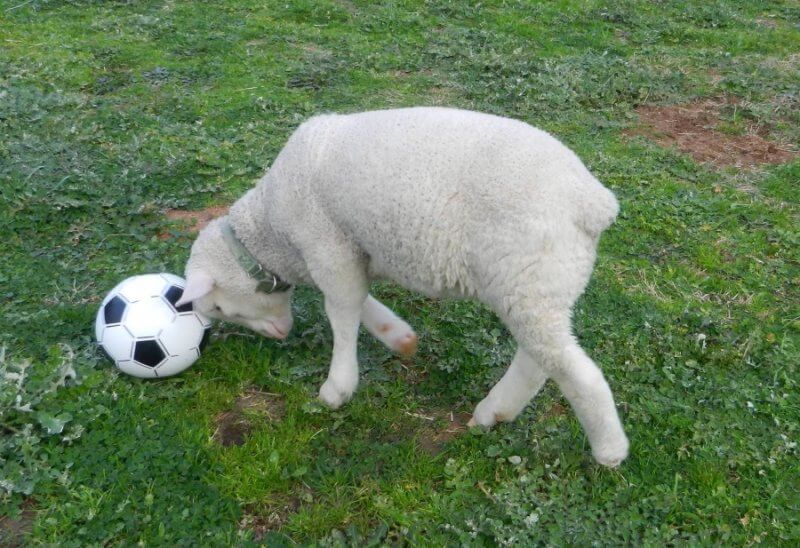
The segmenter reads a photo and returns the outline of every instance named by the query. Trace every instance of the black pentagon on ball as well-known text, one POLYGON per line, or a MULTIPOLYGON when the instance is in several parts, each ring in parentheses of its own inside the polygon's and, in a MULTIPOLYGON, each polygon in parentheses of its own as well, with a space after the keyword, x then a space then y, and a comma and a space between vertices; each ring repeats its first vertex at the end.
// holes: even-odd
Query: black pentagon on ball
POLYGON ((161 346, 156 340, 138 340, 134 346, 134 360, 143 365, 149 367, 157 367, 166 357, 166 353, 161 346))
POLYGON ((207 326, 204 331, 201 341, 199 345, 199 349, 201 352, 204 350, 208 343, 210 338, 211 328, 207 326))
POLYGON ((191 312, 193 309, 192 303, 187 303, 178 307, 174 305, 180 300, 183 293, 183 288, 179 286, 171 285, 167 290, 164 295, 165 297, 171 305, 173 309, 180 313, 185 312, 191 312))
POLYGON ((104 307, 104 318, 106 325, 120 323, 122 319, 126 307, 126 303, 120 296, 114 296, 104 307))

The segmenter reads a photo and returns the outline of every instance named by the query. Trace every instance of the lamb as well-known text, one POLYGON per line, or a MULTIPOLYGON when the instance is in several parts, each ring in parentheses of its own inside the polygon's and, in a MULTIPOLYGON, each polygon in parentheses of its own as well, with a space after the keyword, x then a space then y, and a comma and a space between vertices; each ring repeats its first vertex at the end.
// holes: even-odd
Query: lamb
POLYGON ((261 181, 232 206, 228 216, 211 223, 196 237, 186 269, 187 284, 180 304, 191 302, 208 316, 240 323, 268 337, 284 338, 292 327, 290 284, 312 284, 321 290, 334 341, 330 370, 318 397, 333 409, 350 400, 358 384, 357 337, 360 324, 392 350, 412 355, 418 339, 411 327, 368 293, 370 280, 386 279, 429 296, 477 299, 492 309, 509 329, 519 347, 507 371, 475 409, 471 425, 489 426, 516 418, 549 377, 555 381, 572 406, 587 435, 595 459, 604 466, 617 467, 628 455, 628 444, 606 378, 572 335, 571 309, 590 279, 600 235, 617 216, 618 204, 613 194, 593 177, 576 155, 552 136, 521 121, 456 109, 422 107, 314 117, 298 127, 261 181))

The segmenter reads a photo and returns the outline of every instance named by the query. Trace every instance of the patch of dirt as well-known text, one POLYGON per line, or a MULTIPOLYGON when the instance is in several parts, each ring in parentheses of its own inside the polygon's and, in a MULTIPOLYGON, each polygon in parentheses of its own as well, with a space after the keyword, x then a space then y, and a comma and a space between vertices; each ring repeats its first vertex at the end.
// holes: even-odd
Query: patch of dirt
POLYGON ((396 70, 392 70, 388 73, 393 77, 399 79, 409 78, 409 77, 422 75, 425 76, 431 76, 435 73, 431 69, 411 70, 401 69, 396 70))
POLYGON ((247 506, 239 523, 239 529, 250 531, 255 542, 262 542, 269 532, 279 530, 288 520, 294 514, 300 509, 304 502, 313 502, 312 490, 302 485, 297 492, 289 494, 287 499, 269 501, 266 507, 247 506))
POLYGON ((760 17, 755 19, 755 23, 760 26, 772 29, 778 28, 778 22, 774 18, 760 17))
POLYGON ((724 98, 715 98, 680 105, 664 106, 642 106, 636 109, 644 127, 627 132, 630 135, 642 135, 652 139, 663 146, 674 147, 692 156, 696 161, 721 166, 733 166, 741 168, 752 168, 759 165, 785 163, 796 157, 799 153, 768 139, 763 128, 749 127, 744 135, 732 135, 718 130, 721 122, 720 112, 723 107, 736 104, 736 101, 724 98))
MULTIPOLYGON (((168 209, 165 214, 169 220, 180 222, 186 225, 189 232, 196 233, 203 229, 210 221, 216 218, 227 214, 229 206, 211 206, 204 209, 191 211, 190 210, 168 209)), ((166 234, 161 234, 162 239, 169 236, 166 234)))
POLYGON ((429 412, 407 413, 408 415, 417 419, 422 423, 418 428, 407 433, 412 436, 415 434, 420 447, 431 456, 436 456, 443 451, 446 444, 468 430, 467 424, 471 418, 471 413, 458 412, 443 410, 433 410, 429 412))
POLYGON ((280 422, 285 415, 285 403, 280 395, 250 389, 241 394, 235 401, 232 409, 221 413, 216 416, 214 420, 216 427, 211 439, 225 447, 244 444, 248 436, 255 429, 254 420, 266 420, 270 422, 280 422))
POLYGON ((546 419, 551 417, 562 416, 567 413, 567 409, 559 402, 555 402, 548 410, 541 414, 541 419, 546 419))
POLYGON ((7 516, 0 516, 0 546, 15 548, 24 546, 23 540, 26 535, 32 531, 36 513, 33 508, 33 504, 29 498, 23 504, 21 513, 17 518, 13 519, 7 516))
POLYGON ((260 415, 265 417, 271 422, 279 422, 284 418, 286 411, 286 407, 285 402, 279 394, 269 393, 252 389, 244 392, 235 402, 235 410, 241 413, 250 413, 260 415))
POLYGON ((706 72, 709 79, 709 81, 712 85, 716 85, 720 83, 725 77, 717 70, 710 67, 706 72))
POLYGON ((242 414, 230 411, 218 414, 215 418, 216 429, 212 437, 215 441, 226 447, 243 445, 246 439, 253 429, 253 426, 249 419, 242 414))
POLYGON ((238 524, 241 531, 249 531, 252 535, 251 539, 257 543, 263 541, 269 532, 278 530, 287 521, 288 517, 295 513, 299 507, 292 507, 291 503, 281 508, 277 508, 268 512, 252 514, 250 513, 245 513, 238 524))

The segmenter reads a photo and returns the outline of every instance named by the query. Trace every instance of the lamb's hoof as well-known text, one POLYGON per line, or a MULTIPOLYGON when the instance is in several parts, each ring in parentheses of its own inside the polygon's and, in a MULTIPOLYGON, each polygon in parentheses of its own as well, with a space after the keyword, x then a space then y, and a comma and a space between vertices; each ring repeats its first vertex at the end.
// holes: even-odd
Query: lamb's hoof
POLYGON ((411 357, 416 353, 418 345, 418 336, 412 331, 395 340, 392 346, 392 349, 399 354, 405 357, 411 357))
POLYGON ((499 422, 508 422, 514 419, 516 415, 512 416, 511 414, 498 409, 487 397, 476 406, 472 419, 468 423, 468 427, 482 426, 480 427, 490 428, 499 422))
POLYGON ((353 394, 354 390, 344 390, 339 387, 329 379, 321 386, 319 394, 319 399, 326 405, 334 411, 350 400, 353 394))
POLYGON ((379 339, 391 350, 405 357, 411 357, 416 353, 418 345, 418 337, 408 324, 399 320, 397 322, 387 323, 383 323, 379 328, 379 339))
POLYGON ((593 456, 598 463, 611 469, 616 468, 622 463, 628 455, 629 449, 629 441, 624 437, 616 443, 606 444, 593 451, 593 456))

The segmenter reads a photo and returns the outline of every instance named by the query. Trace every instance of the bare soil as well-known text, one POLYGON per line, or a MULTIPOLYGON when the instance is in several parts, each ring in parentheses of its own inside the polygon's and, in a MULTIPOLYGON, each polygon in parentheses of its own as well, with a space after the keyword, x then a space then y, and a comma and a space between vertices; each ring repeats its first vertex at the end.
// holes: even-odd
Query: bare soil
POLYGON ((268 503, 266 507, 249 506, 245 508, 244 514, 239 523, 240 530, 247 530, 251 532, 252 538, 255 542, 262 542, 269 532, 279 530, 288 520, 293 514, 297 513, 303 504, 301 496, 295 493, 289 495, 285 500, 273 500, 268 503))
POLYGON ((250 389, 241 394, 235 401, 232 409, 218 414, 215 418, 216 429, 212 437, 215 441, 226 447, 233 445, 241 445, 245 443, 246 439, 255 427, 254 420, 266 420, 270 422, 279 422, 285 417, 285 403, 280 395, 250 389))
POLYGON ((553 417, 562 416, 567 413, 567 409, 562 403, 558 402, 554 402, 548 410, 542 413, 540 417, 542 420, 547 419, 553 417))
POLYGON ((230 411, 218 414, 215 418, 216 429, 212 437, 216 441, 225 447, 243 445, 253 429, 251 421, 242 414, 230 411))
POLYGON ((168 219, 181 222, 186 225, 189 232, 196 233, 203 229, 210 221, 216 218, 227 214, 229 206, 212 206, 199 210, 190 210, 168 209, 165 214, 168 219))
POLYGON ((754 126, 748 128, 744 135, 734 135, 720 131, 719 127, 721 123, 720 112, 723 107, 737 103, 729 98, 712 98, 685 104, 666 106, 642 106, 637 109, 643 127, 627 132, 632 135, 642 135, 654 140, 663 146, 674 147, 687 154, 691 155, 696 161, 722 167, 731 166, 748 169, 764 164, 776 164, 788 162, 797 156, 798 152, 770 140, 764 129, 754 126))
POLYGON ((32 531, 36 513, 30 498, 23 503, 21 514, 14 519, 7 516, 0 516, 0 546, 12 548, 21 547, 25 545, 23 541, 25 536, 32 531))
POLYGON ((286 411, 285 400, 278 394, 270 393, 252 389, 246 391, 238 397, 235 403, 235 410, 241 413, 246 413, 255 414, 266 417, 271 422, 279 422, 284 418, 286 411))
POLYGON ((313 501, 313 491, 305 485, 301 485, 282 497, 263 502, 258 505, 249 505, 245 507, 243 516, 239 523, 239 529, 251 531, 254 542, 262 542, 269 532, 279 530, 293 514, 296 514, 305 503, 313 501))
POLYGON ((467 424, 471 418, 471 413, 458 412, 443 410, 433 410, 429 412, 416 414, 422 424, 420 428, 410 434, 415 435, 420 446, 424 451, 432 456, 436 456, 442 452, 446 444, 468 430, 467 424))

